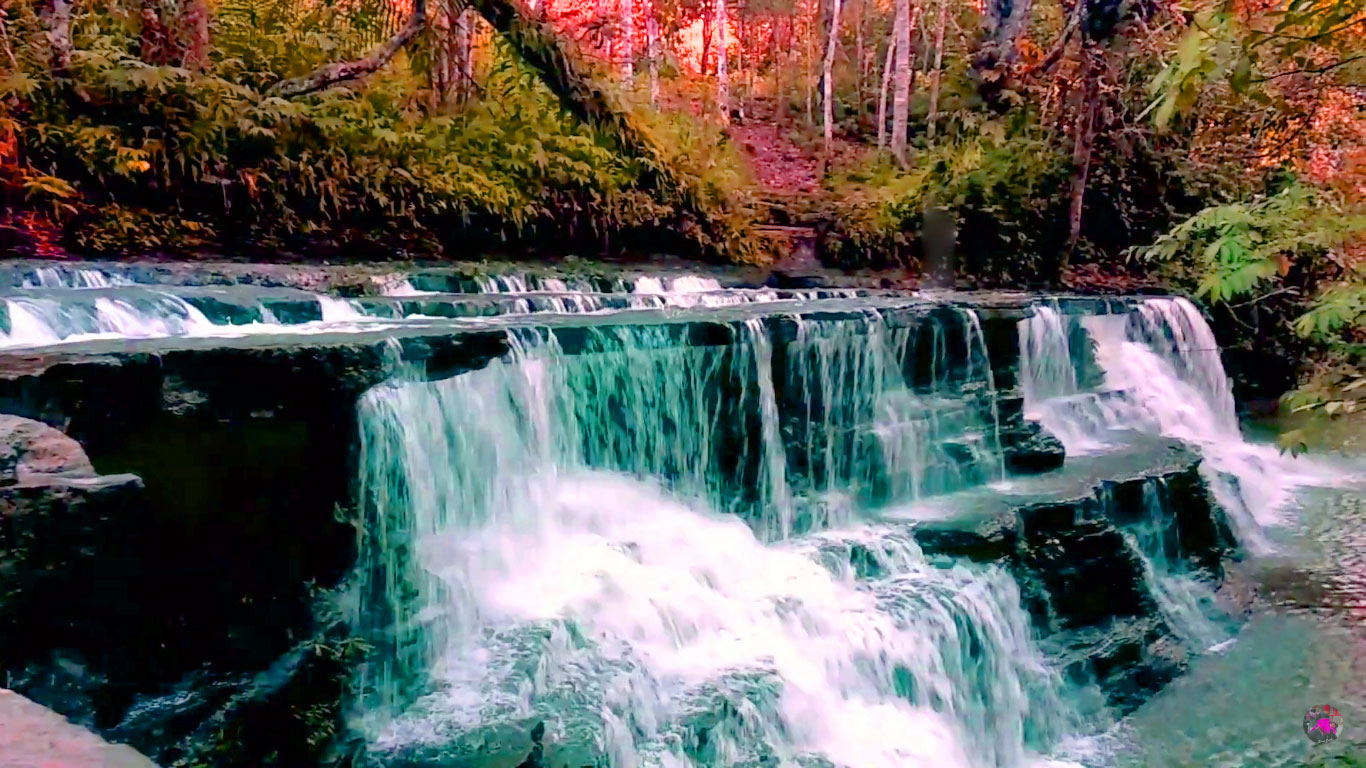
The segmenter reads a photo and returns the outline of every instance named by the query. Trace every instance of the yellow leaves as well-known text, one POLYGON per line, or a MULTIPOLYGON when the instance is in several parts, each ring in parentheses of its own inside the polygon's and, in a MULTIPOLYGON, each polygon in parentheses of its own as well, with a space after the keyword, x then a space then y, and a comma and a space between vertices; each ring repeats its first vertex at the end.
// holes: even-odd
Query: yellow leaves
POLYGON ((77 190, 72 184, 58 177, 47 175, 34 175, 25 177, 23 185, 27 196, 31 197, 38 196, 45 196, 62 199, 72 198, 77 195, 77 190))
POLYGON ((124 146, 116 147, 114 164, 117 172, 126 177, 130 177, 150 171, 152 166, 149 160, 150 155, 146 150, 124 146))

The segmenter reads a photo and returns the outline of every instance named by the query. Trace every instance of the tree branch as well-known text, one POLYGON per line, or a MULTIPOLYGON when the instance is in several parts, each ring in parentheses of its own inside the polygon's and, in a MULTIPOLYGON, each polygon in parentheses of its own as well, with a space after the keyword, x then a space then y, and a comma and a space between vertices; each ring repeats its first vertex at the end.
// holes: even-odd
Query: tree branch
POLYGON ((339 83, 350 81, 374 73, 383 67, 424 28, 427 18, 426 0, 415 0, 413 11, 404 25, 395 35, 378 46, 365 57, 354 61, 329 63, 304 76, 282 80, 268 90, 267 95, 291 98, 323 90, 339 83))
POLYGON ((1045 56, 1033 69, 1036 71, 1045 72, 1052 68, 1062 56, 1071 37, 1076 31, 1079 26, 1086 0, 1076 0, 1075 4, 1067 24, 1052 48, 1045 56))
POLYGON ((1366 54, 1352 56, 1321 68, 1316 68, 1296 69, 1256 79, 1251 82, 1260 83, 1269 81, 1284 77, 1301 74, 1308 75, 1321 75, 1348 64, 1361 60, 1366 59, 1366 54))

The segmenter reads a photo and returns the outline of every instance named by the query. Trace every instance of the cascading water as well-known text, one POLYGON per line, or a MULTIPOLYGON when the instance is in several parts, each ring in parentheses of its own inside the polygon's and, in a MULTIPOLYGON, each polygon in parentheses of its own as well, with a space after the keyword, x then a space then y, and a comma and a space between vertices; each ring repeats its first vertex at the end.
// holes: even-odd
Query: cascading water
POLYGON ((9 328, 0 330, 0 347, 44 346, 70 340, 105 338, 142 338, 164 336, 201 334, 215 326, 199 309, 177 297, 167 294, 156 294, 137 301, 102 296, 91 302, 75 302, 43 297, 13 297, 2 300, 9 328))
POLYGON ((1020 336, 1026 411, 1060 438, 1071 455, 1123 445, 1126 432, 1159 433, 1200 447, 1205 459, 1201 467, 1213 492, 1238 526, 1244 544, 1255 548, 1267 545, 1260 529, 1279 520, 1280 510, 1297 484, 1329 484, 1333 478, 1310 462, 1283 456, 1273 447, 1249 443, 1241 436, 1229 379, 1225 374, 1214 335, 1196 307, 1184 298, 1154 298, 1143 300, 1126 313, 1067 318, 1048 305, 1036 306, 1032 316, 1020 324, 1020 336), (1101 382, 1095 388, 1080 387, 1079 380, 1091 372, 1093 368, 1101 382), (1086 343, 1077 345, 1078 329, 1086 343))
POLYGON ((1153 596, 1163 616, 1182 640, 1197 650, 1210 650, 1229 639, 1229 618, 1216 603, 1214 590, 1207 580, 1207 575, 1192 571, 1188 566, 1187 554, 1183 550, 1178 526, 1172 524, 1170 503, 1164 498, 1166 490, 1160 481, 1153 480, 1143 486, 1143 516, 1122 532, 1128 546, 1142 561, 1149 594, 1153 596))
MULTIPOLYGON (((560 764, 711 766, 755 764, 1018 766, 1072 725, 1059 683, 1034 645, 1015 583, 997 567, 930 564, 906 535, 843 515, 800 514, 801 505, 845 506, 994 478, 994 469, 948 477, 942 442, 976 429, 972 440, 996 467, 990 428, 969 418, 962 403, 934 424, 925 414, 941 401, 907 385, 911 331, 868 321, 798 321, 784 341, 760 320, 742 325, 728 344, 690 347, 661 325, 595 329, 577 354, 566 354, 553 335, 518 336, 514 354, 481 370, 436 383, 399 381, 373 389, 362 402, 361 496, 367 518, 360 625, 379 641, 380 657, 365 673, 357 712, 377 751, 453 760, 545 721, 560 764), (893 451, 897 433, 914 413, 917 451, 893 451), (855 548, 877 564, 872 568, 851 568, 855 548)), ((958 386, 980 369, 968 349, 958 386)), ((964 318, 969 348, 981 337, 964 318)))

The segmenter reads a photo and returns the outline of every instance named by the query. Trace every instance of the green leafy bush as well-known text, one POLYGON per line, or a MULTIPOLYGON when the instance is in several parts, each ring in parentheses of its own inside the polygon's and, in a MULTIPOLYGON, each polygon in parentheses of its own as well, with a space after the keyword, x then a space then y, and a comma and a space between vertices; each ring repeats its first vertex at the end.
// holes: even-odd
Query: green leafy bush
MULTIPOLYGON (((329 61, 355 56, 382 32, 364 7, 277 0, 233 0, 217 9, 211 65, 204 71, 148 64, 137 57, 136 26, 113 10, 93 4, 75 18, 73 84, 52 75, 44 30, 30 4, 20 5, 11 29, 21 42, 22 67, 0 83, 1 120, 18 138, 21 169, 8 194, 45 209, 63 225, 70 245, 89 252, 118 253, 192 249, 208 243, 276 248, 325 239, 340 243, 443 251, 457 255, 491 243, 584 240, 689 232, 693 246, 715 251, 738 245, 710 241, 676 199, 644 183, 642 163, 622 153, 615 139, 568 117, 555 97, 501 46, 494 45, 479 96, 466 106, 434 111, 423 94, 425 79, 397 64, 357 85, 336 88, 292 101, 267 95, 269 85, 329 61)), ((739 187, 735 161, 715 146, 718 137, 658 120, 662 145, 695 155, 681 172, 697 174, 711 204, 726 205, 739 187)))
POLYGON ((962 272, 990 284, 1048 279, 1067 238, 1067 200, 1065 192, 1070 163, 1058 146, 1040 131, 1026 125, 1009 132, 1000 122, 985 122, 964 137, 947 140, 914 154, 912 169, 903 172, 886 163, 848 175, 836 184, 838 228, 834 244, 843 263, 880 265, 915 261, 915 248, 927 211, 939 206, 953 213, 957 222, 957 253, 962 272))
MULTIPOLYGON (((1184 221, 1150 245, 1131 250, 1133 257, 1159 266, 1178 284, 1187 286, 1227 314, 1263 302, 1276 308, 1273 327, 1261 328, 1239 321, 1251 333, 1251 343, 1264 349, 1282 344, 1277 338, 1294 334, 1316 350, 1306 383, 1286 396, 1283 403, 1293 412, 1332 418, 1353 415, 1366 404, 1366 380, 1361 365, 1366 356, 1366 272, 1344 259, 1339 252, 1347 244, 1366 233, 1366 215, 1338 204, 1328 193, 1292 182, 1273 195, 1207 207, 1184 221)), ((1310 427, 1285 433, 1282 444, 1294 451, 1307 446, 1310 427)))

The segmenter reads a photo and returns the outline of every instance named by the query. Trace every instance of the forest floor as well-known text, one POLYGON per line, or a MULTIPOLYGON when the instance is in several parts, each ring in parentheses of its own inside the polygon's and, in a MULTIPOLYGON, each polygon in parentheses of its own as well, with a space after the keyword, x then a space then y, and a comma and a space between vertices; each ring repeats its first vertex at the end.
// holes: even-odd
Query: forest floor
POLYGON ((817 195, 822 192, 820 159, 818 155, 800 144, 793 138, 792 131, 772 121, 751 120, 741 124, 732 125, 729 132, 731 137, 744 152, 752 167, 757 181, 768 192, 817 195))

